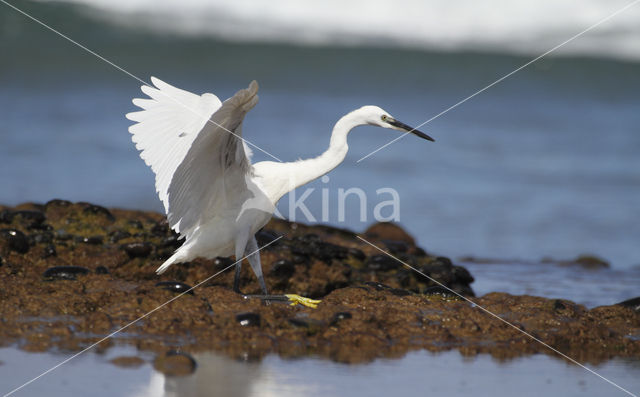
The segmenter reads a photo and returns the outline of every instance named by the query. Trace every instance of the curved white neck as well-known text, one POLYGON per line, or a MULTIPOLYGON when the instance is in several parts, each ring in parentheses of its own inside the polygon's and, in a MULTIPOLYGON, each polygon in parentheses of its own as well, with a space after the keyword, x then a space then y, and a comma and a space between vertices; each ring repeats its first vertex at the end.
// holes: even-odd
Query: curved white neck
POLYGON ((357 117, 354 112, 350 112, 339 120, 334 126, 331 137, 329 147, 326 151, 319 156, 311 159, 301 160, 291 163, 291 166, 288 177, 289 177, 290 191, 320 177, 337 167, 344 159, 348 151, 347 136, 350 131, 356 126, 364 124, 361 118, 357 117))

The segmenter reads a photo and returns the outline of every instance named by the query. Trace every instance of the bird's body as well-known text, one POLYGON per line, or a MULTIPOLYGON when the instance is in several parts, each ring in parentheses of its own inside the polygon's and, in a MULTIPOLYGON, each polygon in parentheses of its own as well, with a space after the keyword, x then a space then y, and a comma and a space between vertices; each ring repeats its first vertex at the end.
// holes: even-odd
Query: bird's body
MULTIPOLYGON (((184 244, 157 269, 159 274, 175 263, 186 262, 199 257, 210 258, 235 255, 237 259, 247 256, 265 294, 266 288, 263 278, 255 235, 271 218, 278 200, 288 192, 329 172, 343 161, 348 151, 347 135, 355 126, 367 124, 411 132, 423 138, 433 140, 428 136, 397 121, 377 106, 365 106, 343 116, 334 127, 328 149, 318 157, 286 163, 267 161, 250 164, 251 152, 241 137, 243 116, 258 102, 256 81, 222 103, 214 94, 198 95, 179 89, 152 77, 152 82, 157 88, 143 86, 141 90, 152 99, 134 99, 133 103, 144 110, 127 114, 128 119, 138 122, 129 129, 142 157, 156 175, 156 189, 167 213, 169 225, 185 239, 184 244)), ((234 289, 238 289, 240 261, 237 266, 234 289)))

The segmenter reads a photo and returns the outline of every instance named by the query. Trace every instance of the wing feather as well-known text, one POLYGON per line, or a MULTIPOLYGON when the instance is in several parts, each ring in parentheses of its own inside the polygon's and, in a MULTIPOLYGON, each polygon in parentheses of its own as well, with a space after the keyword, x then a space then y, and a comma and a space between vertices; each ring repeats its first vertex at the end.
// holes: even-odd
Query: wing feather
POLYGON ((258 101, 258 85, 254 80, 247 89, 240 90, 232 97, 226 100, 218 110, 211 117, 211 123, 207 123, 195 139, 184 159, 177 169, 171 182, 168 193, 169 201, 168 219, 171 226, 189 237, 199 226, 209 221, 216 216, 238 216, 232 213, 234 209, 239 210, 242 203, 254 195, 247 186, 247 177, 251 175, 252 168, 241 137, 243 120, 246 114, 258 101))
POLYGON ((188 238, 199 226, 217 216, 238 216, 232 212, 239 209, 242 203, 254 196, 247 184, 252 171, 250 160, 251 152, 241 137, 243 120, 246 114, 257 102, 258 84, 254 81, 247 87, 222 103, 214 94, 204 94, 200 96, 172 86, 152 76, 154 87, 142 85, 141 89, 150 99, 135 98, 132 103, 143 110, 126 114, 127 118, 136 122, 129 130, 142 158, 152 169, 156 175, 156 189, 167 213, 170 226, 188 238))
POLYGON ((132 139, 146 164, 151 167, 156 176, 156 190, 167 211, 169 206, 168 197, 168 190, 173 175, 187 153, 198 133, 202 130, 210 116, 222 106, 220 100, 213 94, 198 95, 174 87, 152 76, 151 81, 157 88, 146 86, 141 87, 142 92, 148 95, 151 99, 134 98, 133 103, 144 110, 126 114, 127 118, 138 123, 129 127, 132 139))

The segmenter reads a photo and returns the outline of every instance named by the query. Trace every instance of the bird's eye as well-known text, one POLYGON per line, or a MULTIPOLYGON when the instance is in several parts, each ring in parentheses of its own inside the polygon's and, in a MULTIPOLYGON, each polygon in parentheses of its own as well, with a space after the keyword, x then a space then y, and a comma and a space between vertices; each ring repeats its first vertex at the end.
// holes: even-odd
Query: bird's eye
POLYGON ((388 118, 386 115, 382 115, 381 118, 381 120, 386 122, 388 118))

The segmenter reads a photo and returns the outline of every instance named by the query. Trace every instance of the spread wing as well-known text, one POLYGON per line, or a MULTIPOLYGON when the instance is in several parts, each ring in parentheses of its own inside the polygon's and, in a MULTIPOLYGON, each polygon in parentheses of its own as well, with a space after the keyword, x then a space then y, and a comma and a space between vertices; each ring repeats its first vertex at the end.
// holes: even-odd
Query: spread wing
POLYGON ((241 139, 242 122, 246 114, 257 102, 258 85, 254 80, 247 89, 241 90, 222 104, 212 93, 198 96, 176 88, 153 78, 153 82, 160 90, 142 88, 154 100, 166 92, 167 96, 176 93, 207 113, 195 114, 184 106, 180 109, 168 106, 166 111, 159 110, 152 115, 146 115, 147 110, 133 114, 135 118, 127 117, 140 122, 130 128, 138 148, 144 151, 140 154, 156 173, 156 187, 167 212, 170 226, 188 238, 200 225, 209 221, 216 216, 237 216, 234 209, 254 195, 248 186, 252 169, 249 157, 250 153, 241 139), (152 136, 144 140, 136 140, 139 133, 141 137, 152 136), (135 126, 149 125, 136 131, 135 126), (148 128, 158 128, 154 132, 148 128), (182 130, 177 126, 186 126, 182 130))
POLYGON ((157 89, 150 86, 142 86, 141 90, 151 99, 133 99, 134 105, 140 107, 143 111, 128 113, 125 117, 138 123, 128 127, 137 149, 141 151, 140 156, 156 175, 156 190, 167 212, 169 207, 168 196, 168 191, 171 180, 177 168, 184 158, 196 137, 203 128, 212 114, 221 107, 221 102, 215 95, 207 93, 200 96, 172 86, 152 76, 151 80, 157 89))

